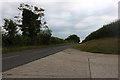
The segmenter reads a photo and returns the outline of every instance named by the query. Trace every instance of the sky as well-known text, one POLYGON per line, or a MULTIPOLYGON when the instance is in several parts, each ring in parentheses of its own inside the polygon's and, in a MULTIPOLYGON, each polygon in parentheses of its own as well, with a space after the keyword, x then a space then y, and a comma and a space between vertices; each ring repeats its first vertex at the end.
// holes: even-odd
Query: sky
POLYGON ((2 17, 0 21, 0 26, 2 26, 4 22, 3 23, 3 18, 14 19, 14 16, 19 14, 17 13, 21 12, 17 9, 19 5, 19 4, 24 3, 30 4, 34 6, 40 7, 45 9, 45 18, 47 22, 48 26, 52 31, 52 36, 53 36, 65 39, 67 37, 70 35, 75 34, 79 36, 81 40, 86 39, 84 38, 92 32, 95 31, 100 28, 104 25, 114 21, 118 19, 118 4, 119 0, 1 0, 0 3, 0 17, 2 17))

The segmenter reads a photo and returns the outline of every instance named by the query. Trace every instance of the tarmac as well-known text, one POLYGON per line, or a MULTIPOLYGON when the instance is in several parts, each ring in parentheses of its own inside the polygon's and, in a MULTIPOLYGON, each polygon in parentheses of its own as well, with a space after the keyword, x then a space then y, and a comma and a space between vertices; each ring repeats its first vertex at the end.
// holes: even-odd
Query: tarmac
POLYGON ((44 58, 37 60, 21 66, 11 69, 2 73, 2 77, 5 78, 118 78, 118 55, 103 54, 95 53, 84 52, 74 49, 67 49, 63 51, 62 51, 44 58))

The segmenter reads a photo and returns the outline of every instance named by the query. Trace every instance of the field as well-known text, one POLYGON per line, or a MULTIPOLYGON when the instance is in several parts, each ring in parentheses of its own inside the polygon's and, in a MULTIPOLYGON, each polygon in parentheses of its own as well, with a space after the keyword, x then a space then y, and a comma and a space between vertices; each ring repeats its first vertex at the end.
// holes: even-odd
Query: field
POLYGON ((107 54, 105 53, 110 54, 118 54, 118 39, 116 38, 102 38, 104 39, 99 39, 88 41, 84 43, 82 43, 74 47, 76 49, 80 49, 78 50, 84 51, 96 53, 103 53, 107 54))

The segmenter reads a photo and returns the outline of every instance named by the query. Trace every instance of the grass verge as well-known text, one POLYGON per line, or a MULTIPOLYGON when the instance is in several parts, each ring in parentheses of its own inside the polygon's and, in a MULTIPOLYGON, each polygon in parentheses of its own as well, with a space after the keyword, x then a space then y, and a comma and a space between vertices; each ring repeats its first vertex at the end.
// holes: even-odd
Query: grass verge
POLYGON ((78 45, 73 48, 83 51, 97 53, 103 53, 107 54, 105 53, 110 54, 118 54, 118 39, 116 38, 105 38, 101 39, 98 39, 89 41, 78 45))
POLYGON ((6 47, 2 48, 2 54, 13 52, 23 51, 23 50, 36 49, 46 48, 53 47, 62 46, 69 45, 73 45, 73 43, 63 43, 61 44, 54 44, 48 45, 34 46, 24 46, 10 47, 6 47))

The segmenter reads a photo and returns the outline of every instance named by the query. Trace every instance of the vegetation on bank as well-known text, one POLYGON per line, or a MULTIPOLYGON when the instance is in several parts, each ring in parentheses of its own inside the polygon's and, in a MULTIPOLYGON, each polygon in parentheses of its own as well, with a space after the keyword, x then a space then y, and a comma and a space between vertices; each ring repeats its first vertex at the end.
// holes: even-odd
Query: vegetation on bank
POLYGON ((97 39, 85 42, 86 43, 78 44, 80 45, 73 47, 76 49, 83 51, 97 53, 103 53, 107 54, 105 53, 110 54, 118 54, 118 38, 100 38, 102 39, 97 39))
POLYGON ((85 40, 82 41, 85 42, 96 39, 105 38, 109 38, 120 37, 119 33, 120 35, 120 26, 119 28, 120 24, 120 20, 118 20, 116 21, 111 23, 103 26, 103 27, 93 32, 86 37, 85 40))
POLYGON ((120 34, 119 30, 120 32, 120 26, 119 28, 120 24, 120 20, 113 22, 109 24, 105 25, 101 28, 87 36, 84 41, 80 44, 74 47, 75 48, 80 50, 83 51, 98 53, 103 53, 114 54, 118 54, 118 41, 120 38, 120 34))

